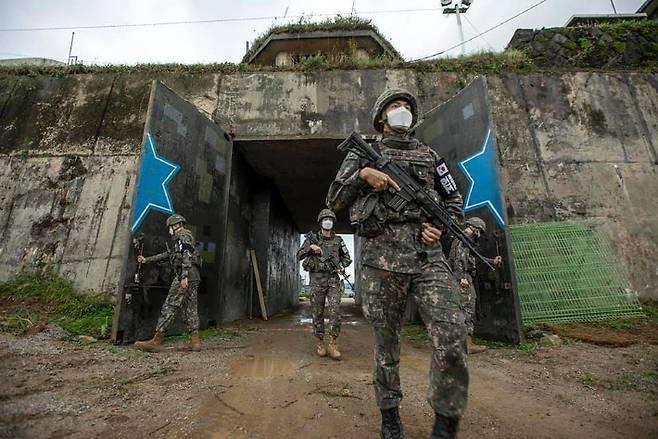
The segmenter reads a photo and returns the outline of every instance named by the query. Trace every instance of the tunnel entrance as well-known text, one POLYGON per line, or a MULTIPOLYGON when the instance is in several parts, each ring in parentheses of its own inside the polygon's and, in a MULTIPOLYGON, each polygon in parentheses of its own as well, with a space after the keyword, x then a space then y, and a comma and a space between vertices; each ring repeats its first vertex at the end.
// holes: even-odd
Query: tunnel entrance
MULTIPOLYGON (((129 249, 124 271, 124 286, 115 315, 113 338, 118 342, 151 336, 167 289, 166 267, 147 273, 154 282, 147 284, 134 277, 139 268, 135 263, 137 252, 146 247, 150 254, 162 250, 166 241, 162 224, 167 215, 176 212, 188 217, 188 225, 196 235, 199 251, 207 262, 202 269, 203 286, 199 298, 199 311, 202 326, 210 326, 220 322, 261 315, 254 284, 254 251, 268 315, 275 314, 297 303, 302 284, 296 255, 300 234, 317 228, 317 213, 324 207, 327 190, 344 157, 335 147, 345 138, 232 138, 191 104, 157 81, 153 85, 145 129, 145 145, 132 215, 141 219, 133 224, 131 240, 143 236, 144 247, 127 243, 129 249), (168 170, 148 168, 150 139, 154 139, 153 155, 163 162, 170 160, 168 170), (153 203, 139 202, 142 189, 144 194, 160 196, 162 204, 148 211, 153 203)), ((480 271, 476 282, 479 292, 477 331, 481 336, 518 342, 521 338, 520 314, 503 197, 498 183, 495 141, 485 82, 481 77, 448 102, 426 113, 422 124, 416 128, 417 137, 432 147, 446 160, 465 199, 464 209, 468 215, 480 215, 488 225, 481 248, 487 256, 501 254, 506 262, 503 269, 494 272, 480 271)), ((352 233, 346 212, 338 212, 334 231, 344 234, 352 233)), ((355 236, 353 258, 358 302, 360 240, 355 236)), ((171 332, 179 332, 183 326, 178 322, 171 332)), ((411 304, 406 316, 413 318, 414 310, 411 304)))

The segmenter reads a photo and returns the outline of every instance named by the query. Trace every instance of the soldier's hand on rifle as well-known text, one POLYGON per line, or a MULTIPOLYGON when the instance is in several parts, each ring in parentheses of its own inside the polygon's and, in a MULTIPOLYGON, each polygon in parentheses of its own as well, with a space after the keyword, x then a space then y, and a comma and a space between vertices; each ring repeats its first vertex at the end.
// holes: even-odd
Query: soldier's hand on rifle
POLYGON ((367 167, 360 170, 359 175, 360 178, 365 181, 377 192, 383 191, 392 186, 395 190, 400 191, 400 186, 385 173, 378 170, 371 168, 367 167))
POLYGON ((344 275, 345 271, 344 273, 344 269, 340 268, 336 270, 336 273, 340 275, 344 275))
POLYGON ((138 255, 137 258, 137 262, 141 263, 145 263, 145 257, 141 255, 138 255))
POLYGON ((460 286, 463 288, 467 288, 469 286, 469 282, 468 279, 464 278, 460 280, 460 286))
POLYGON ((501 266, 503 261, 502 258, 503 257, 499 255, 494 258, 494 264, 498 266, 501 266))
POLYGON ((312 245, 311 243, 310 248, 314 253, 318 255, 322 255, 322 250, 320 246, 313 244, 312 245))
POLYGON ((422 234, 422 239, 425 244, 430 245, 437 243, 441 237, 442 231, 436 228, 430 223, 423 223, 422 226, 423 227, 422 234))
POLYGON ((186 289, 188 288, 188 279, 187 277, 180 279, 180 284, 181 288, 186 289))

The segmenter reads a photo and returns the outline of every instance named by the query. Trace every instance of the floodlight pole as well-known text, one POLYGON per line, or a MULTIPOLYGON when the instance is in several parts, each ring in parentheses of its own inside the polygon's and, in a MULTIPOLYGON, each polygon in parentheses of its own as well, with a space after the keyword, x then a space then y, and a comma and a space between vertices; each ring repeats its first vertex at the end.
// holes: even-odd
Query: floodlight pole
POLYGON ((463 13, 466 13, 471 3, 472 2, 463 3, 459 0, 457 0, 454 7, 447 6, 443 8, 443 14, 455 14, 456 16, 458 28, 461 44, 461 51, 462 55, 465 55, 465 41, 461 19, 460 15, 463 13))
POLYGON ((465 48, 464 39, 465 41, 460 15, 460 6, 458 3, 455 8, 456 22, 457 20, 458 29, 460 37, 461 45, 461 51, 462 55, 465 55, 465 48))

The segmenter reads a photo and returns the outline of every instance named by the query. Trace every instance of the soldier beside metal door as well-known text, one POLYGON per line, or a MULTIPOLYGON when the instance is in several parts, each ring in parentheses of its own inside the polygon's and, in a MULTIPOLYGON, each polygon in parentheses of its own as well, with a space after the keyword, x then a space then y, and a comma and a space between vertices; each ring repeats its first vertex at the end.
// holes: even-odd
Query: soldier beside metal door
MULTIPOLYGON (((449 261, 455 277, 460 286, 462 308, 465 314, 468 335, 467 340, 467 347, 468 353, 472 354, 482 352, 486 350, 486 346, 478 345, 473 342, 472 337, 474 330, 474 320, 475 316, 477 295, 474 283, 477 274, 476 269, 477 267, 475 257, 471 255, 468 248, 460 241, 456 239, 452 242, 449 254, 449 261)), ((466 221, 466 225, 464 232, 470 239, 477 248, 480 235, 486 231, 486 223, 480 217, 472 217, 466 221)), ((502 256, 497 256, 494 258, 486 258, 492 266, 500 266, 502 263, 502 256)))
POLYGON ((328 209, 323 209, 318 216, 318 222, 321 226, 320 232, 310 232, 305 235, 305 240, 297 253, 297 258, 303 261, 302 267, 310 273, 310 294, 314 332, 316 339, 316 353, 320 356, 328 355, 333 359, 338 360, 341 356, 337 343, 337 339, 340 334, 340 303, 344 288, 340 274, 344 274, 344 270, 352 262, 346 246, 342 238, 333 232, 333 225, 336 219, 335 213, 328 209), (329 322, 329 342, 325 348, 324 339, 325 332, 324 321, 325 309, 327 311, 329 322))
MULTIPOLYGON (((375 336, 374 357, 374 384, 377 401, 382 414, 382 438, 405 437, 398 408, 402 395, 399 375, 401 322, 407 296, 411 294, 415 298, 432 342, 433 350, 430 368, 430 384, 429 401, 436 414, 432 437, 454 437, 466 405, 468 382, 465 345, 467 334, 464 316, 460 306, 459 288, 444 256, 439 242, 441 231, 433 227, 416 202, 411 202, 398 212, 386 205, 398 187, 387 175, 371 167, 353 153, 347 153, 327 196, 327 205, 336 211, 349 208, 350 219, 362 239, 361 262, 362 266, 360 282, 364 314, 373 327, 375 336)), ((418 105, 414 96, 403 89, 385 91, 376 102, 373 111, 373 127, 384 136, 376 145, 384 158, 393 160, 418 181, 428 193, 459 219, 463 217, 462 198, 456 188, 444 188, 436 169, 442 161, 433 150, 410 135, 418 119, 418 105)))
POLYGON ((198 331, 199 327, 198 308, 198 289, 200 282, 200 260, 195 247, 195 241, 191 232, 184 228, 185 218, 177 214, 169 217, 165 222, 172 239, 172 244, 165 252, 149 257, 138 256, 138 263, 149 263, 169 259, 175 275, 171 283, 169 291, 158 320, 154 337, 150 340, 135 342, 135 348, 150 352, 159 352, 165 333, 173 322, 178 312, 182 312, 183 319, 189 333, 190 341, 184 345, 183 350, 199 351, 201 346, 198 331))

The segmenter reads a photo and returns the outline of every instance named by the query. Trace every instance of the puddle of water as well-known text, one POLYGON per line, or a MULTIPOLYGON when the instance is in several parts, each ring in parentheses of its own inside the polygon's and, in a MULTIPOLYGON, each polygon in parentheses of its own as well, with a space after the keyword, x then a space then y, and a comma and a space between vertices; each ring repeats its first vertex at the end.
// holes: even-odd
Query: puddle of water
POLYGON ((287 360, 269 357, 254 357, 237 361, 231 364, 230 372, 233 376, 244 377, 250 377, 261 378, 277 376, 286 376, 291 375, 295 372, 295 368, 292 362, 287 360))

